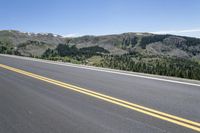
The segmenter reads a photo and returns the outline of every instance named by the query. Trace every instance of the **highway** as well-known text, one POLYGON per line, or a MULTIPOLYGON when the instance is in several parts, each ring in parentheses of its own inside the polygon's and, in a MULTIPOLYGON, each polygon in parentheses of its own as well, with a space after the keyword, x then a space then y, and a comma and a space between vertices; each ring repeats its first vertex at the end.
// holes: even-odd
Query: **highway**
POLYGON ((200 132, 200 82, 196 81, 147 75, 143 74, 103 69, 72 64, 47 61, 43 61, 35 59, 4 55, 0 55, 0 133, 191 133, 200 132))

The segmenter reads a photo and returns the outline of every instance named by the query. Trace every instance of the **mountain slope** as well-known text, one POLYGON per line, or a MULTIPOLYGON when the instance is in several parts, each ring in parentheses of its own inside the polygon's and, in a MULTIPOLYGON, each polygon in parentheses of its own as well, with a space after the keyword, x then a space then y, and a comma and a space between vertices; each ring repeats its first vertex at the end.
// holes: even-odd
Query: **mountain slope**
POLYGON ((0 42, 5 42, 9 43, 23 55, 29 56, 27 55, 41 56, 43 52, 49 48, 53 49, 59 44, 66 44, 71 46, 74 45, 78 48, 97 46, 101 47, 109 51, 113 55, 119 55, 126 54, 132 52, 137 52, 145 56, 157 56, 170 57, 187 58, 198 60, 200 60, 200 39, 196 38, 176 36, 174 35, 157 35, 149 33, 128 33, 112 35, 96 36, 85 36, 73 38, 65 38, 61 36, 50 34, 52 33, 45 34, 37 33, 39 34, 29 33, 25 33, 17 31, 11 30, 0 31, 0 42))
POLYGON ((200 39, 196 38, 187 37, 172 35, 159 35, 148 33, 126 33, 113 35, 95 36, 85 36, 73 38, 66 38, 56 35, 50 34, 44 34, 24 33, 17 31, 0 31, 0 53, 11 54, 35 57, 52 60, 57 60, 66 62, 79 63, 88 65, 92 65, 101 67, 105 67, 124 70, 147 73, 160 75, 173 76, 184 78, 196 79, 200 80, 200 39))
POLYGON ((48 44, 55 44, 64 43, 64 38, 58 35, 50 34, 52 33, 36 33, 38 34, 32 33, 28 33, 28 32, 26 33, 18 31, 12 30, 3 30, 1 31, 0 32, 0 41, 4 40, 8 40, 13 43, 12 44, 16 46, 22 43, 25 43, 27 41, 35 41, 44 42, 48 44))

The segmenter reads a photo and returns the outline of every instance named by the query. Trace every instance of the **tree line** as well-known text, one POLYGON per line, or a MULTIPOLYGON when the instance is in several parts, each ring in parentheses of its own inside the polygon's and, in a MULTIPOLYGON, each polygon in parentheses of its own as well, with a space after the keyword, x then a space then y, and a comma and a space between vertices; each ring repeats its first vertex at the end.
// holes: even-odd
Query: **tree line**
POLYGON ((127 55, 117 56, 119 55, 112 56, 106 55, 108 56, 104 56, 104 58, 100 64, 98 66, 105 67, 116 69, 131 71, 138 72, 153 74, 159 75, 172 76, 184 78, 195 79, 200 80, 200 64, 196 62, 190 60, 177 58, 162 58, 146 61, 142 60, 138 60, 134 61, 132 56, 125 54, 127 55))

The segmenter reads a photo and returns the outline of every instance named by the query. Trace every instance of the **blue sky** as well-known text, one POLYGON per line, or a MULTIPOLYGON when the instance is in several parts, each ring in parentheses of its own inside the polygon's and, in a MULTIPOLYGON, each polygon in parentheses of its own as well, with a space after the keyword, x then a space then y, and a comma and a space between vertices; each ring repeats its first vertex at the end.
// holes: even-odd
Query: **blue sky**
POLYGON ((200 37, 200 0, 0 0, 0 30, 11 29, 18 30, 26 32, 49 32, 66 36, 91 35, 113 34, 117 33, 130 32, 143 32, 166 33, 191 36, 200 37))

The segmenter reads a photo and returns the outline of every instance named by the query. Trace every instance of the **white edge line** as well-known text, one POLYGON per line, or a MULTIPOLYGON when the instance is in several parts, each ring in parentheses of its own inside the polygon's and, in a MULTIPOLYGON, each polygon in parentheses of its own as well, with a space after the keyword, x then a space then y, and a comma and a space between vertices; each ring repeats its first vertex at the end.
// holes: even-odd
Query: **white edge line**
POLYGON ((10 57, 15 58, 21 59, 34 61, 39 62, 50 64, 52 64, 56 65, 72 67, 86 69, 96 71, 110 73, 118 74, 123 75, 129 76, 142 78, 155 80, 168 82, 181 84, 195 86, 199 86, 200 88, 200 84, 185 82, 174 80, 165 79, 153 77, 140 75, 135 74, 131 73, 119 72, 121 70, 112 70, 105 68, 99 68, 91 66, 86 66, 75 64, 59 62, 55 62, 41 59, 26 57, 17 56, 13 55, 6 55, 0 54, 2 56, 10 57))

